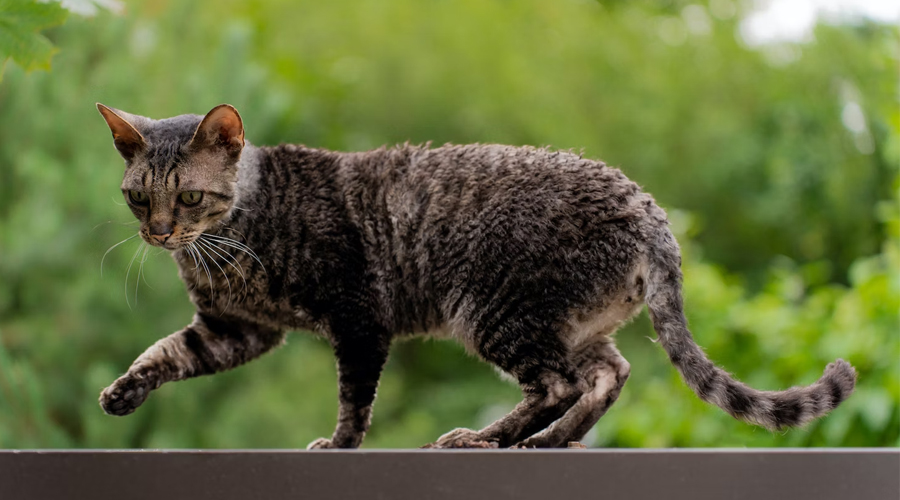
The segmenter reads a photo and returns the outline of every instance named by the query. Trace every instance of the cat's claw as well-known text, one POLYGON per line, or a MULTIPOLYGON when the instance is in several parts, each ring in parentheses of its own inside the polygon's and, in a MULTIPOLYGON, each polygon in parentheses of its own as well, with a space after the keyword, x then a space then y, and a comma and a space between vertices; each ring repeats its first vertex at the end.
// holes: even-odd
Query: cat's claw
POLYGON ((133 412, 145 401, 149 394, 151 389, 146 380, 131 376, 126 374, 118 379, 110 386, 103 390, 98 401, 104 412, 110 415, 122 416, 127 415, 133 412))
POLYGON ((325 449, 336 449, 337 447, 333 444, 331 440, 326 438, 318 438, 310 443, 307 447, 306 450, 325 449))
POLYGON ((436 442, 423 446, 423 448, 430 449, 444 449, 463 448, 486 449, 494 449, 499 447, 498 442, 484 439, 480 436, 478 432, 463 428, 458 428, 441 436, 436 442))

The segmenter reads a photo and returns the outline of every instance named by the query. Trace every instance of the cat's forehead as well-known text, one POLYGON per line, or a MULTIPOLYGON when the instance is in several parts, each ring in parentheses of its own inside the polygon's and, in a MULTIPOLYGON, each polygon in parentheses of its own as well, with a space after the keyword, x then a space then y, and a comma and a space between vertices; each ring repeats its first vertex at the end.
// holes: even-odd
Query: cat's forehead
POLYGON ((133 160, 130 170, 137 171, 167 169, 173 165, 182 163, 185 159, 184 147, 192 138, 196 129, 203 117, 198 115, 181 115, 175 117, 159 120, 150 121, 143 123, 139 130, 146 142, 146 149, 133 160))
POLYGON ((174 160, 184 145, 190 141, 203 116, 193 115, 182 115, 176 117, 155 121, 152 125, 141 131, 147 143, 147 157, 151 160, 174 160))
POLYGON ((187 114, 164 119, 154 120, 148 124, 142 127, 140 131, 146 140, 152 145, 153 142, 176 140, 188 141, 193 135, 198 126, 202 120, 203 116, 191 114, 187 114))

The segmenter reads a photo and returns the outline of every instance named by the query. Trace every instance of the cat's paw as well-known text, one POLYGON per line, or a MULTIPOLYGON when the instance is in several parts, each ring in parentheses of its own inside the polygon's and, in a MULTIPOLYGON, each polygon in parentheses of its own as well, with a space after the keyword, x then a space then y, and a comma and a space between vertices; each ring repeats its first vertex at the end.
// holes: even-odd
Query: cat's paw
POLYGON ((478 432, 463 428, 458 428, 443 435, 435 442, 425 446, 422 448, 436 449, 459 448, 468 448, 487 449, 498 448, 499 445, 497 441, 483 439, 478 432))
POLYGON ((118 379, 111 385, 102 391, 99 400, 100 405, 106 414, 112 415, 121 416, 127 415, 135 411, 147 398, 151 389, 150 385, 146 379, 126 374, 118 379))
POLYGON ((309 444, 306 449, 308 450, 323 449, 335 449, 337 448, 330 439, 324 438, 318 438, 309 444))

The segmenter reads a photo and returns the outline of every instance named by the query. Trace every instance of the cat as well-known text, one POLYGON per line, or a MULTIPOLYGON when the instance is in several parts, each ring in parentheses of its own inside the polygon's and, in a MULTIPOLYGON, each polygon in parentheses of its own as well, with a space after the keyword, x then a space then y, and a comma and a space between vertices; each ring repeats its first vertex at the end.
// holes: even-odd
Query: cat
POLYGON ((481 430, 455 429, 428 446, 435 448, 560 447, 582 439, 617 399, 631 369, 614 345, 612 333, 647 305, 659 343, 696 395, 739 419, 774 430, 797 426, 828 413, 852 393, 857 378, 853 366, 840 359, 828 365, 816 383, 783 391, 758 391, 741 383, 713 364, 691 337, 683 311, 679 246, 668 227, 667 214, 622 171, 568 152, 496 145, 399 146, 349 154, 288 144, 258 148, 244 140, 243 121, 235 108, 223 103, 205 114, 154 120, 97 104, 126 163, 121 191, 140 224, 139 236, 147 243, 170 251, 197 311, 191 324, 152 345, 100 395, 101 408, 111 415, 128 415, 161 384, 235 368, 282 344, 287 330, 310 330, 324 336, 333 347, 339 370, 339 416, 333 436, 313 441, 308 448, 358 448, 369 428, 378 381, 393 339, 415 333, 451 338, 519 382, 525 398, 508 414, 481 430))

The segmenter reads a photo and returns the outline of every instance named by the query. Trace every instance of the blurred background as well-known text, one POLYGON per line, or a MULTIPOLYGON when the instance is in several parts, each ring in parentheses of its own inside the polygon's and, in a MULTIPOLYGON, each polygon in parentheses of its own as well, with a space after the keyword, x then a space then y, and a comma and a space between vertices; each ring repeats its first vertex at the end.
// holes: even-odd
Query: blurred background
MULTIPOLYGON (((165 385, 132 416, 106 417, 96 397, 151 343, 189 323, 193 310, 168 254, 149 254, 139 283, 134 239, 104 255, 109 247, 137 232, 119 189, 123 166, 94 102, 155 118, 205 111, 225 101, 241 110, 248 140, 258 145, 292 142, 341 150, 360 150, 404 142, 529 144, 576 150, 620 168, 666 207, 683 246, 687 312, 696 338, 713 360, 756 388, 775 389, 813 382, 827 363, 842 356, 859 369, 859 390, 833 414, 802 429, 775 434, 741 423, 699 400, 686 388, 660 348, 645 313, 618 334, 620 348, 634 368, 622 396, 585 441, 590 446, 623 447, 900 446, 900 108, 898 104, 899 10, 892 2, 681 0, 520 0, 138 1, 84 0, 44 4, 15 0, 0 3, 0 60, 12 55, 0 82, 0 448, 298 448, 333 431, 337 410, 335 365, 328 344, 302 332, 292 333, 286 346, 232 372, 165 385)), ((417 340, 395 344, 380 389, 366 448, 417 447, 458 426, 479 427, 507 411, 520 399, 519 391, 453 343, 417 340)))

